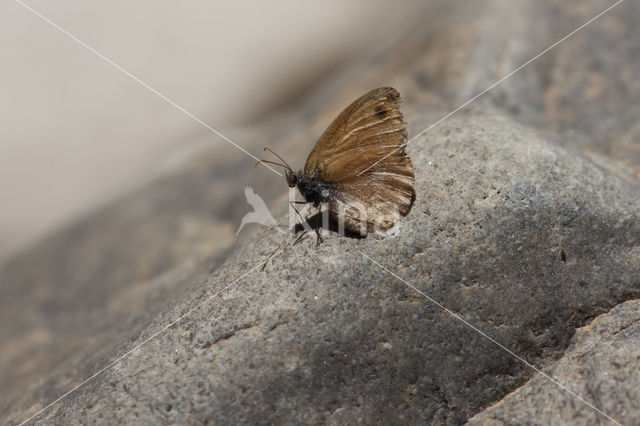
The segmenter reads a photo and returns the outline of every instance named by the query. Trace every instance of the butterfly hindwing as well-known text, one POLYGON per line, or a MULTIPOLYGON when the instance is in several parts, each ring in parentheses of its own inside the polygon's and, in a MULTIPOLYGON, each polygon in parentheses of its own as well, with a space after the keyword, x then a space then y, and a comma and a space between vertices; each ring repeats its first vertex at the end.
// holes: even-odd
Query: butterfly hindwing
POLYGON ((343 219, 346 228, 363 236, 374 229, 385 230, 391 227, 402 217, 408 214, 415 200, 414 179, 412 164, 408 156, 396 156, 392 155, 378 164, 358 178, 336 184, 336 190, 332 191, 329 203, 329 209, 335 216, 337 220, 343 219))

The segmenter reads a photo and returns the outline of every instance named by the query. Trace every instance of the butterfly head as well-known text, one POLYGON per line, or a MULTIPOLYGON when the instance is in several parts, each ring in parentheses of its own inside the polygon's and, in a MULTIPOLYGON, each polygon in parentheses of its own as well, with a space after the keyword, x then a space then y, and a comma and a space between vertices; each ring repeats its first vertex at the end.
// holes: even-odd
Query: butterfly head
POLYGON ((289 187, 292 188, 296 186, 298 181, 297 176, 296 174, 292 172, 293 171, 289 169, 285 169, 285 175, 286 181, 289 187))

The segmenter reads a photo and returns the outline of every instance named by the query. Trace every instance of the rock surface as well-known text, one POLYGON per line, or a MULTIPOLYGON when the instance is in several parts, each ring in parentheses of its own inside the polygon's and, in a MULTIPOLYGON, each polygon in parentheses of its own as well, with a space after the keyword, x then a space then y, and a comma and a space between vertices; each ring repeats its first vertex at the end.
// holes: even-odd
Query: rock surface
MULTIPOLYGON (((640 400, 640 370, 638 366, 640 359, 640 302, 636 300, 619 305, 606 314, 598 317, 587 326, 578 329, 569 348, 563 356, 547 373, 579 395, 587 397, 606 413, 612 413, 615 419, 624 424, 640 424, 640 412, 637 405, 640 400)), ((585 410, 583 403, 541 375, 537 375, 526 384, 496 404, 471 419, 469 425, 492 424, 605 424, 607 419, 594 410, 585 410)))
MULTIPOLYGON (((565 379, 578 394, 624 424, 638 418, 630 399, 609 405, 600 388, 588 387, 588 378, 574 376, 571 364, 562 364, 582 342, 579 335, 566 352, 576 329, 625 300, 636 298, 640 289, 640 190, 638 184, 640 137, 636 129, 640 106, 636 52, 640 49, 640 4, 625 2, 408 146, 417 176, 417 204, 392 236, 354 240, 329 233, 317 249, 312 237, 275 255, 262 272, 259 264, 290 239, 268 230, 245 236, 232 248, 236 226, 247 211, 242 189, 248 182, 274 207, 287 191, 283 179, 266 170, 253 170, 253 161, 228 146, 201 153, 197 159, 178 166, 171 176, 74 225, 4 266, 0 274, 0 389, 0 416, 9 423, 19 423, 139 343, 145 343, 112 367, 33 419, 42 423, 133 422, 424 423, 502 420, 509 423, 510 396, 523 395, 538 382, 532 369, 369 260, 368 256, 534 365, 565 379), (183 319, 165 331, 165 326, 186 313, 183 319), (484 414, 477 413, 501 400, 484 414)), ((423 27, 413 30, 386 51, 337 76, 296 108, 231 138, 257 153, 265 144, 286 155, 290 163, 301 165, 315 138, 346 103, 372 87, 391 84, 402 92, 411 137, 609 6, 605 1, 570 3, 557 1, 488 2, 471 6, 464 2, 436 2, 423 27)), ((606 423, 606 419, 574 399, 570 419, 606 423)), ((551 403, 542 397, 528 400, 530 417, 513 417, 533 423, 551 403)), ((594 373, 617 353, 604 347, 588 361, 594 373)), ((621 357, 620 373, 637 367, 637 358, 621 357)), ((633 345, 634 338, 622 333, 615 338, 633 345)), ((612 387, 626 379, 622 373, 611 380, 612 387)), ((597 321, 617 319, 615 310, 597 321)))
POLYGON ((158 317, 139 341, 191 308, 197 306, 183 321, 146 343, 109 372, 41 417, 44 422, 66 423, 86 417, 114 423, 133 420, 145 422, 262 422, 461 422, 527 380, 533 371, 515 358, 373 263, 368 256, 538 367, 562 355, 575 328, 593 316, 637 294, 640 235, 640 207, 636 189, 583 160, 545 142, 532 131, 502 118, 469 116, 452 118, 427 137, 419 138, 409 151, 416 165, 417 203, 393 236, 358 240, 328 234, 319 248, 311 238, 275 256, 263 271, 256 269, 284 239, 281 234, 265 231, 238 249, 208 281, 170 311, 158 317), (206 299, 231 286, 212 300, 206 299))

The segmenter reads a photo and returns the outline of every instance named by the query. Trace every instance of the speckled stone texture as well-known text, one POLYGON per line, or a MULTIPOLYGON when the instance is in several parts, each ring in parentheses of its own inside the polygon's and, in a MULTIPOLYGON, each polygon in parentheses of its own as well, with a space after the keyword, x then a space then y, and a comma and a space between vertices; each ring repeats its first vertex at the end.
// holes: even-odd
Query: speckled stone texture
MULTIPOLYGON (((525 382, 533 372, 514 357, 372 263, 365 255, 393 270, 399 276, 538 367, 562 355, 575 328, 593 315, 637 294, 640 233, 640 207, 636 189, 574 155, 545 142, 535 132, 500 117, 455 117, 412 145, 409 151, 416 165, 417 204, 393 236, 355 240, 329 233, 318 249, 311 238, 273 257, 263 272, 256 269, 218 297, 202 305, 180 323, 150 341, 104 376, 42 418, 46 421, 65 423, 88 417, 110 422, 139 421, 249 423, 350 422, 460 422, 525 382)), ((284 240, 281 234, 265 231, 237 250, 206 284, 149 328, 149 333, 231 283, 268 256, 284 240)))
MULTIPOLYGON (((145 342, 118 363, 34 419, 40 424, 125 423, 247 423, 335 423, 460 424, 472 417, 474 422, 607 424, 608 419, 538 377, 535 371, 433 302, 440 303, 530 363, 552 375, 624 425, 637 423, 637 338, 633 324, 633 302, 640 290, 640 132, 640 90, 637 57, 640 47, 640 3, 626 2, 407 146, 416 172, 416 204, 392 235, 352 239, 325 232, 325 242, 316 248, 313 236, 290 248, 293 237, 249 227, 234 244, 234 232, 247 207, 242 188, 250 183, 275 211, 284 210, 287 189, 283 179, 264 169, 253 169, 253 161, 226 145, 176 167, 174 174, 65 229, 4 266, 0 273, 0 415, 4 423, 18 423, 136 345, 145 342), (407 282, 382 270, 368 256, 407 282), (282 246, 263 269, 260 264, 282 246), (183 320, 164 328, 183 314, 183 320)), ((314 141, 345 104, 374 86, 392 85, 402 93, 410 138, 610 5, 609 1, 495 1, 479 2, 434 2, 425 23, 373 58, 359 59, 292 109, 230 136, 256 153, 265 144, 286 155, 289 163, 302 165, 314 141)))
MULTIPOLYGON (((640 359, 640 302, 636 300, 618 305, 608 313, 597 318, 587 326, 578 329, 570 346, 562 357, 547 373, 567 386, 574 392, 597 404, 605 413, 613 415, 615 420, 630 425, 640 424, 640 411, 637 406, 640 399, 640 370, 638 366, 640 359)), ((584 404, 541 375, 537 375, 526 384, 496 404, 471 419, 469 425, 547 424, 606 424, 606 418, 594 410, 584 410, 584 404)))

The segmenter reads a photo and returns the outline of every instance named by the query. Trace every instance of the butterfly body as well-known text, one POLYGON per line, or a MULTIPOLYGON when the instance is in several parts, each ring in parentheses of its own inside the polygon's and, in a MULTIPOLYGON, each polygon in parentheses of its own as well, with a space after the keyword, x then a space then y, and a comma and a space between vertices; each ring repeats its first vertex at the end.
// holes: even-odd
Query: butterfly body
POLYGON ((326 205, 332 218, 344 226, 345 230, 364 236, 375 230, 387 230, 409 213, 415 200, 414 182, 415 178, 411 161, 404 148, 407 140, 406 124, 399 108, 401 101, 399 93, 389 86, 372 90, 359 98, 341 112, 322 135, 307 158, 304 169, 295 174, 285 162, 287 184, 291 187, 297 187, 307 202, 315 206, 326 205))
POLYGON ((307 203, 312 203, 314 207, 318 207, 321 203, 325 203, 329 201, 332 187, 331 183, 325 182, 319 177, 315 175, 307 175, 301 169, 294 177, 293 181, 289 180, 288 181, 290 187, 297 187, 307 203))

